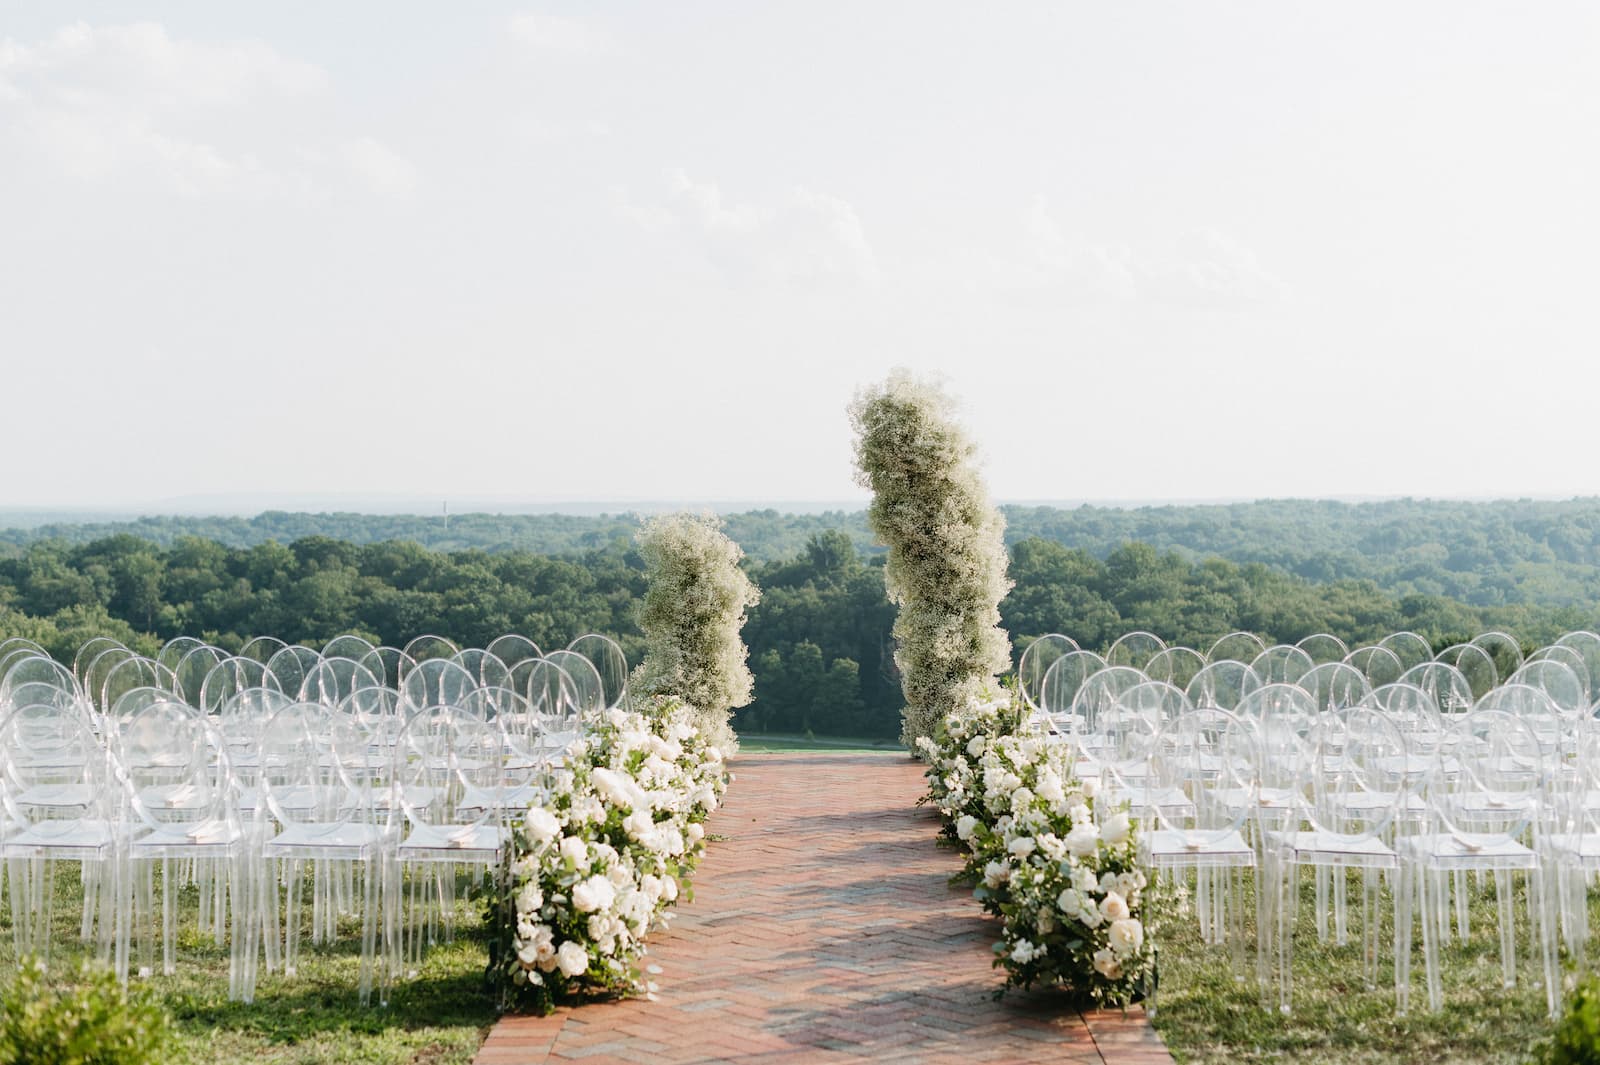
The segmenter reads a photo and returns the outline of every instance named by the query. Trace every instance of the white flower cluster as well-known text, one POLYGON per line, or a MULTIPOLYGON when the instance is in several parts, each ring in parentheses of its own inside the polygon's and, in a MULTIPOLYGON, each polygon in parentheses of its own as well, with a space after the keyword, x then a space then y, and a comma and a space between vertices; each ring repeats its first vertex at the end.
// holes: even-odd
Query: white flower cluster
POLYGON ((1010 664, 1010 640, 1000 625, 999 604, 1011 587, 1003 538, 1004 519, 989 499, 976 462, 976 446, 955 419, 953 399, 939 388, 899 368, 882 384, 859 391, 850 407, 858 482, 874 492, 868 518, 872 531, 888 548, 885 569, 886 591, 898 608, 894 629, 895 661, 901 672, 905 699, 903 738, 910 744, 931 734, 945 714, 963 705, 1010 664))
POLYGON ((1148 881, 1137 865, 1133 826, 1126 811, 1096 813, 1097 779, 1075 777, 1071 747, 1049 737, 1017 732, 1019 717, 1006 696, 987 696, 948 714, 933 738, 918 745, 928 761, 929 797, 969 853, 968 872, 979 884, 974 894, 1002 921, 1002 937, 995 950, 1011 984, 1058 983, 1086 992, 1101 1002, 1128 1002, 1140 993, 1155 963, 1141 916, 1148 881))
POLYGON ((508 899, 507 959, 503 969, 516 996, 543 1010, 575 988, 623 991, 641 987, 637 964, 648 932, 661 924, 705 846, 704 820, 718 807, 728 781, 721 748, 703 739, 693 709, 677 699, 657 698, 638 711, 607 710, 587 721, 586 736, 554 773, 545 800, 527 811, 503 887, 508 899))

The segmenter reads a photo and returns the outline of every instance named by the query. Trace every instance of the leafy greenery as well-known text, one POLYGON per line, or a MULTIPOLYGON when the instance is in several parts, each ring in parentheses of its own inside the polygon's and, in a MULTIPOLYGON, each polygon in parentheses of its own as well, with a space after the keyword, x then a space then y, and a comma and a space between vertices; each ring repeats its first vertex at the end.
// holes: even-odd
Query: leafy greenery
POLYGON ((73 980, 65 982, 51 976, 39 959, 25 959, 0 997, 0 1063, 7 1065, 155 1065, 166 1062, 173 1035, 171 1018, 145 991, 124 989, 110 969, 85 964, 73 980))
MULTIPOLYGON (((1280 503, 1140 510, 1009 508, 1011 593, 1001 602, 1001 621, 1021 649, 1036 635, 1060 631, 1097 650, 1134 628, 1201 649, 1228 631, 1243 629, 1283 642, 1326 630, 1352 643, 1411 628, 1437 645, 1495 627, 1537 644, 1570 630, 1600 624, 1600 500, 1566 503, 1280 503)), ((509 529, 524 521, 557 531, 544 555, 520 548, 433 550, 409 541, 356 542, 323 537, 235 546, 175 533, 214 519, 153 519, 111 537, 30 540, 0 560, 0 637, 26 635, 66 661, 92 635, 106 633, 147 652, 177 634, 195 634, 229 649, 260 632, 316 645, 349 630, 398 646, 426 631, 477 645, 511 630, 554 648, 589 630, 617 636, 631 662, 643 657, 639 610, 645 587, 644 560, 632 541, 636 521, 548 515, 505 519, 469 515, 450 522, 509 529), (142 535, 151 529, 172 535, 166 547, 142 535)), ((863 515, 786 515, 758 512, 729 518, 726 531, 750 553, 744 567, 764 593, 744 627, 757 698, 734 719, 740 732, 891 737, 899 733, 902 700, 891 635, 895 612, 885 593, 882 553, 867 550, 863 515)), ((331 514, 327 525, 361 540, 428 520, 331 514)), ((280 527, 264 516, 241 521, 258 533, 280 527)))
POLYGON ((1535 1059, 1541 1065, 1600 1065, 1600 974, 1590 973, 1579 981, 1566 1000, 1563 1013, 1551 1037, 1538 1048, 1535 1059))

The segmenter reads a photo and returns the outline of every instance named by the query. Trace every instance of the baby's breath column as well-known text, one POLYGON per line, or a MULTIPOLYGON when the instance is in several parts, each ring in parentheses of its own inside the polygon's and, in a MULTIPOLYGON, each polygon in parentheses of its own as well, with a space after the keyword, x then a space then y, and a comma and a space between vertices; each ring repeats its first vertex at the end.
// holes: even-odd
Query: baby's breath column
POLYGON ((914 751, 917 738, 930 735, 943 715, 974 697, 1010 666, 1010 639, 999 626, 999 603, 1010 588, 1003 538, 1004 520, 990 502, 974 461, 975 447, 952 415, 952 400, 936 386, 915 380, 906 370, 896 370, 885 383, 861 390, 850 407, 859 482, 875 494, 868 516, 873 532, 889 547, 885 576, 888 593, 899 609, 894 629, 896 653, 906 700, 902 738, 914 751))
POLYGON ((753 681, 747 665, 748 650, 741 637, 747 608, 759 602, 759 591, 739 566, 742 549, 721 531, 721 521, 715 517, 679 513, 647 520, 637 537, 648 571, 648 587, 641 614, 647 652, 634 680, 639 692, 674 696, 694 707, 701 735, 728 755, 737 751, 737 741, 729 722, 731 709, 750 703, 753 681))

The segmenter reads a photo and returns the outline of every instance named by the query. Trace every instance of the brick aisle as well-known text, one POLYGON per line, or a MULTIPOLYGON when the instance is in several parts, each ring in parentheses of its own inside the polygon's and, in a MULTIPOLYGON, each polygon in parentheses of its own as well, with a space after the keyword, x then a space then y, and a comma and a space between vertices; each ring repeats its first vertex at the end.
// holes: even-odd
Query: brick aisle
POLYGON ((996 928, 966 891, 946 885, 959 863, 954 852, 935 846, 936 816, 914 806, 922 785, 919 769, 904 754, 744 754, 732 765, 737 778, 709 829, 727 838, 713 843, 695 878, 696 901, 679 905, 671 928, 654 934, 647 962, 661 965, 659 1001, 631 1000, 587 1004, 543 1018, 512 1016, 498 1022, 476 1058, 477 1065, 515 1065, 583 1060, 589 1063, 814 1062, 1055 1062, 1091 1065, 1158 1065, 1172 1060, 1139 1009, 1079 1016, 1053 992, 992 998, 1002 979, 990 965, 996 928))

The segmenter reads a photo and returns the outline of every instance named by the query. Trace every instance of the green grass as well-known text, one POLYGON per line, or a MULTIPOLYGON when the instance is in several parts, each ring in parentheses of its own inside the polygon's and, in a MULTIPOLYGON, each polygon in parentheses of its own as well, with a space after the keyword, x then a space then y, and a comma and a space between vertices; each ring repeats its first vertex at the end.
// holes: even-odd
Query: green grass
MULTIPOLYGON (((174 1017, 182 1060, 198 1065, 247 1061, 264 1065, 309 1065, 319 1063, 463 1065, 471 1060, 496 1014, 483 977, 487 959, 478 909, 458 896, 456 939, 427 950, 417 975, 397 981, 389 1007, 361 1006, 357 994, 361 925, 353 918, 342 920, 339 939, 331 945, 310 946, 308 924, 297 975, 293 979, 261 971, 253 1005, 227 1000, 228 954, 197 929, 198 895, 192 886, 182 891, 175 975, 133 979, 133 984, 148 988, 174 1017)), ((59 869, 50 963, 52 971, 70 971, 87 952, 79 939, 80 889, 75 865, 59 869)), ((9 904, 0 913, 0 979, 7 983, 17 970, 9 904)))
POLYGON ((875 751, 904 753, 907 749, 896 740, 853 737, 816 737, 800 735, 762 734, 743 734, 739 736, 740 751, 752 753, 793 752, 813 753, 847 751, 875 751))
POLYGON ((1246 921, 1250 980, 1237 982, 1225 950, 1201 944, 1193 914, 1173 920, 1162 931, 1159 1000, 1155 1023, 1178 1062, 1406 1063, 1428 1061, 1462 1063, 1526 1061, 1535 1043, 1551 1034, 1522 886, 1517 886, 1517 986, 1509 991, 1502 987, 1493 886, 1487 882, 1473 892, 1468 942, 1453 941, 1443 954, 1444 1008, 1436 1014, 1428 1011, 1419 928, 1414 932, 1410 1013, 1396 1017, 1393 972, 1393 909, 1387 890, 1383 893, 1382 954, 1376 987, 1367 988, 1362 974, 1357 881, 1351 880, 1352 913, 1349 946, 1318 942, 1312 919, 1311 874, 1302 878, 1302 903, 1295 941, 1293 1011, 1288 1015, 1263 1008, 1254 980, 1254 920, 1246 921))

